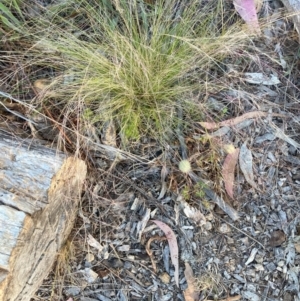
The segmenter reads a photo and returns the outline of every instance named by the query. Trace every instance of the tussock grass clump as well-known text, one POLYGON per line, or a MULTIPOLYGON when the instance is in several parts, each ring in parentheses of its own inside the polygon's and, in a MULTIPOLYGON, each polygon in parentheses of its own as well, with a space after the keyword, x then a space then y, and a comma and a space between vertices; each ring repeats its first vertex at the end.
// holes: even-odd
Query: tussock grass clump
POLYGON ((176 111, 177 106, 195 111, 199 109, 189 95, 207 90, 207 78, 211 68, 217 68, 220 61, 229 54, 233 53, 249 37, 236 25, 229 25, 224 21, 222 1, 182 1, 156 1, 152 4, 137 0, 83 1, 64 1, 63 4, 49 7, 37 27, 41 34, 33 34, 34 39, 38 41, 30 51, 34 56, 36 64, 52 68, 54 74, 51 85, 47 89, 49 93, 45 93, 43 101, 47 101, 47 97, 53 99, 65 117, 71 118, 74 111, 80 120, 90 124, 114 120, 124 141, 131 138, 136 139, 145 134, 166 138, 177 124, 176 111))

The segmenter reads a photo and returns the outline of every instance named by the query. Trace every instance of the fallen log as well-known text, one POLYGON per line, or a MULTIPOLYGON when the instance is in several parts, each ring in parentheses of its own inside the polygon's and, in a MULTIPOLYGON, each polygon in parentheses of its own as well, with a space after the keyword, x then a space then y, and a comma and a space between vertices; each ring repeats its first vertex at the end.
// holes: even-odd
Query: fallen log
POLYGON ((65 242, 72 228, 75 217, 84 179, 86 175, 86 166, 84 162, 73 157, 68 157, 64 154, 36 143, 11 137, 0 131, 0 301, 29 301, 51 269, 57 254, 65 242))

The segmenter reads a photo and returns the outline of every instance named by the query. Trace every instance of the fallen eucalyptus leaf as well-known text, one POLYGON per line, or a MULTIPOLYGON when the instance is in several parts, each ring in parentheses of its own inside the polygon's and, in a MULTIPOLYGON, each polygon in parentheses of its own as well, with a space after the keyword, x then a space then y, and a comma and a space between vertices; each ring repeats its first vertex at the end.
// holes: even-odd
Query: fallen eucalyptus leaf
POLYGON ((178 288, 179 286, 179 258, 179 254, 177 241, 176 236, 172 229, 169 226, 162 222, 157 220, 152 220, 164 233, 168 241, 170 250, 171 260, 173 264, 175 269, 174 274, 175 282, 177 286, 178 288))
POLYGON ((226 157, 222 167, 222 174, 225 186, 225 189, 228 194, 232 199, 234 198, 233 194, 234 180, 234 175, 235 169, 239 156, 239 148, 235 149, 232 145, 233 149, 227 148, 229 149, 229 153, 226 157))
POLYGON ((199 293, 200 292, 196 291, 195 284, 195 280, 191 266, 190 267, 189 263, 185 262, 185 269, 184 273, 188 286, 186 290, 184 291, 184 295, 185 301, 198 301, 199 299, 199 293))
POLYGON ((247 147, 245 142, 240 149, 239 156, 239 161, 240 167, 243 173, 246 180, 252 187, 257 188, 257 186, 255 182, 254 183, 253 165, 252 154, 251 152, 247 147))
POLYGON ((221 126, 225 126, 232 127, 236 125, 237 125, 245 120, 250 119, 261 117, 268 116, 269 113, 260 111, 251 111, 253 112, 248 112, 240 116, 230 119, 218 123, 210 122, 199 122, 200 125, 205 128, 209 130, 216 129, 220 127, 221 126))
POLYGON ((260 29, 258 21, 257 13, 256 9, 255 0, 234 0, 233 3, 236 10, 244 21, 246 22, 250 31, 253 31, 257 33, 260 33, 260 29))

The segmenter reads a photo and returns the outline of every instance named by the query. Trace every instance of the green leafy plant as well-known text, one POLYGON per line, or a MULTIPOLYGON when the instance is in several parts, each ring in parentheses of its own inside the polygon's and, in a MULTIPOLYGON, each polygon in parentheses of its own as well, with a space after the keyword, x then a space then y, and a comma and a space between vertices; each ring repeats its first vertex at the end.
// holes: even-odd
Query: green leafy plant
POLYGON ((194 186, 195 194, 195 196, 199 198, 205 198, 205 193, 204 189, 207 188, 207 184, 206 186, 205 183, 199 182, 194 186))
POLYGON ((181 194, 184 199, 185 200, 189 200, 190 198, 190 192, 191 194, 190 189, 188 186, 184 186, 183 190, 182 188, 181 194))

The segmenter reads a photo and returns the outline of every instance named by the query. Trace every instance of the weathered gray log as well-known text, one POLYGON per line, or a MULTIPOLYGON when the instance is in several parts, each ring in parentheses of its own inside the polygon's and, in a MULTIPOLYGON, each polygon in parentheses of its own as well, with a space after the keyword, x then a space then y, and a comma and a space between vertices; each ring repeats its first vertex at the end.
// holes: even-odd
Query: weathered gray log
POLYGON ((23 140, 19 140, 6 135, 0 132, 0 301, 28 301, 39 287, 44 278, 48 275, 55 260, 57 253, 62 247, 71 231, 75 217, 83 182, 86 175, 86 166, 84 162, 72 157, 67 158, 64 154, 37 144, 23 140))

